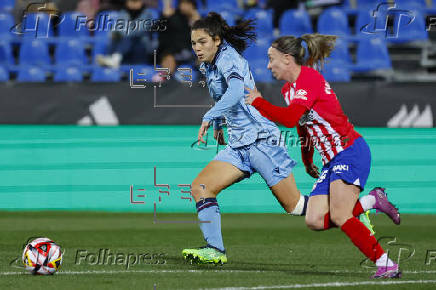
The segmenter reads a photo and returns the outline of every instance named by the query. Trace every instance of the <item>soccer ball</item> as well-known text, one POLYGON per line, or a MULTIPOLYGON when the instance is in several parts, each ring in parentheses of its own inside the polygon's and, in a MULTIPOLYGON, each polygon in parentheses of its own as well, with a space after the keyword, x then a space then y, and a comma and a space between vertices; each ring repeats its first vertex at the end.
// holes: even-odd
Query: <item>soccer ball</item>
POLYGON ((24 265, 27 270, 33 274, 42 275, 51 275, 55 273, 61 267, 62 261, 62 254, 60 246, 51 240, 47 238, 37 238, 32 241, 25 247, 23 252, 22 259, 24 265))

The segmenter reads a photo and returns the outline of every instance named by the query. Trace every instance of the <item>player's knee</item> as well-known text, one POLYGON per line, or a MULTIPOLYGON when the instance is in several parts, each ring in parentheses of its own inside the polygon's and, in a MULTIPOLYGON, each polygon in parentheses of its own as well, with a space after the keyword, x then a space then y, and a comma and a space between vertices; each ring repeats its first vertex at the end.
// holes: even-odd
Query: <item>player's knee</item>
POLYGON ((349 214, 345 214, 344 211, 339 210, 331 209, 330 214, 330 218, 331 222, 335 224, 339 227, 340 227, 353 215, 349 214))
POLYGON ((323 218, 319 215, 312 215, 310 214, 305 216, 305 220, 306 224, 309 229, 317 231, 318 230, 322 230, 324 229, 324 225, 323 218))
POLYGON ((192 184, 191 185, 191 192, 194 199, 197 203, 201 198, 205 198, 214 197, 218 194, 211 186, 208 186, 200 181, 194 180, 192 184))

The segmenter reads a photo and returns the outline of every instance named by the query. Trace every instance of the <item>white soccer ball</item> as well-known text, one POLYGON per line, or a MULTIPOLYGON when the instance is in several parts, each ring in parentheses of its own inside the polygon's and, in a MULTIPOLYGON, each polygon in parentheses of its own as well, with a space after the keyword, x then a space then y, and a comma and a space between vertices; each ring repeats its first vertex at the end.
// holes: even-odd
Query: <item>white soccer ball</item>
POLYGON ((51 240, 47 238, 37 238, 26 245, 23 252, 22 259, 24 265, 26 269, 33 274, 42 275, 50 275, 55 273, 61 267, 62 261, 62 254, 60 246, 51 240))

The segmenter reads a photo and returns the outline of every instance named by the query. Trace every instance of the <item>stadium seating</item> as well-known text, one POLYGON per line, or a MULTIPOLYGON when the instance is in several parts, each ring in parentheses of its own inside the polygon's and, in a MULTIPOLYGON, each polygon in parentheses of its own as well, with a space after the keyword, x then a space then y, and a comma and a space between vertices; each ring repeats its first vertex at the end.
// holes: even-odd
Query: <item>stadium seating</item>
POLYGON ((92 72, 91 81, 94 82, 119 82, 121 77, 120 71, 116 69, 112 69, 98 66, 94 66, 92 72))
POLYGON ((249 62, 251 72, 252 72, 255 81, 258 82, 271 82, 273 79, 272 75, 270 70, 267 69, 268 58, 261 58, 259 59, 253 60, 249 62))
POLYGON ((223 10, 235 10, 239 9, 238 3, 237 0, 222 0, 218 1, 214 0, 208 0, 206 1, 207 5, 207 9, 208 9, 211 11, 218 11, 216 12, 223 10))
POLYGON ((270 35, 272 34, 273 28, 273 11, 269 9, 270 10, 262 9, 249 9, 245 15, 246 20, 247 19, 253 19, 255 20, 256 28, 256 32, 259 36, 270 35))
POLYGON ((267 51, 269 47, 270 47, 272 42, 272 38, 268 38, 264 37, 266 38, 258 38, 255 43, 253 43, 245 50, 243 54, 244 56, 249 62, 260 58, 267 58, 267 51))
POLYGON ((281 35, 287 35, 300 36, 304 34, 313 32, 312 26, 310 18, 308 14, 305 10, 301 9, 295 10, 296 9, 291 9, 284 12, 279 22, 279 29, 281 35))
POLYGON ((57 82, 82 82, 83 80, 83 74, 80 68, 78 67, 68 67, 66 68, 62 67, 58 67, 54 75, 54 81, 57 82))
POLYGON ((412 0, 414 1, 408 0, 397 0, 395 1, 397 8, 403 9, 408 8, 416 8, 423 9, 427 8, 427 5, 426 0, 412 0))
POLYGON ((23 39, 20 50, 19 55, 19 64, 34 65, 49 65, 51 62, 50 58, 48 45, 45 41, 38 39, 23 39))
POLYGON ((1 65, 0 66, 0 82, 5 82, 9 80, 9 72, 8 72, 7 68, 1 65))
MULTIPOLYGON (((384 1, 376 0, 357 0, 357 8, 360 10, 376 9, 379 4, 384 1)), ((385 1, 383 2, 388 2, 386 1, 385 1)))
POLYGON ((22 28, 22 32, 24 37, 41 38, 45 38, 54 36, 54 32, 52 20, 53 20, 49 14, 45 13, 27 13, 23 18, 22 28))
POLYGON ((392 64, 388 52, 385 40, 381 37, 374 37, 370 38, 363 38, 359 40, 359 44, 357 49, 356 58, 357 62, 353 67, 353 71, 360 72, 367 72, 371 71, 380 70, 392 69, 392 64))
POLYGON ((45 82, 46 78, 46 71, 41 68, 37 66, 30 66, 24 65, 26 66, 21 65, 19 69, 17 79, 18 82, 45 82))
POLYGON ((55 60, 57 64, 68 65, 82 65, 87 63, 85 52, 85 48, 83 42, 78 39, 70 39, 61 42, 57 45, 55 53, 55 60))
POLYGON ((15 62, 12 53, 10 43, 6 41, 0 41, 0 65, 13 65, 15 62))
POLYGON ((322 34, 330 34, 342 36, 349 36, 350 33, 347 16, 341 9, 331 8, 332 9, 327 9, 322 12, 318 19, 318 32, 322 34))
POLYGON ((348 82, 351 80, 351 76, 350 69, 346 66, 343 65, 343 63, 333 62, 334 61, 330 62, 327 62, 324 66, 322 72, 322 74, 327 81, 332 82, 348 82))
POLYGON ((8 13, 0 13, 0 38, 4 38, 8 36, 12 36, 14 34, 11 32, 11 28, 13 32, 14 31, 13 28, 15 24, 13 17, 13 16, 8 13))
POLYGON ((0 11, 10 11, 14 8, 15 4, 15 0, 1 0, 0 3, 0 11))
POLYGON ((235 20, 235 15, 229 10, 223 10, 225 11, 221 11, 220 13, 223 19, 226 20, 227 24, 230 26, 231 26, 235 25, 236 21, 235 20))
POLYGON ((69 12, 62 15, 60 24, 58 26, 58 35, 62 37, 78 37, 89 36, 89 29, 85 26, 80 23, 86 22, 86 18, 82 18, 84 15, 78 12, 69 12))
POLYGON ((415 16, 414 20, 410 23, 410 17, 396 15, 393 25, 394 29, 397 33, 397 37, 391 37, 387 40, 392 43, 401 43, 421 41, 427 41, 429 38, 426 29, 425 17, 420 9, 411 8, 410 10, 415 16))
POLYGON ((339 37, 336 41, 334 50, 332 52, 329 58, 328 59, 329 61, 337 63, 341 63, 343 65, 347 65, 347 66, 351 64, 351 57, 349 52, 348 43, 349 45, 348 40, 343 38, 339 37))

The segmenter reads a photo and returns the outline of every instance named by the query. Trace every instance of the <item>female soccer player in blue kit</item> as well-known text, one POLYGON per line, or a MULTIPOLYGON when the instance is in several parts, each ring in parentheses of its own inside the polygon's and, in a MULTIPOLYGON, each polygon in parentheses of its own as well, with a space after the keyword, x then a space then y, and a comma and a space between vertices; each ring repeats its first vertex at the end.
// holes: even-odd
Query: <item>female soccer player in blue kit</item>
POLYGON ((199 142, 204 142, 203 137, 212 122, 214 126, 214 136, 220 144, 224 143, 222 130, 220 126, 222 118, 226 119, 228 130, 228 144, 198 175, 192 183, 191 191, 196 203, 199 221, 210 221, 199 224, 207 245, 201 248, 185 249, 182 253, 185 259, 201 263, 226 263, 227 259, 221 233, 221 221, 219 207, 216 198, 220 191, 256 172, 260 174, 286 212, 293 215, 304 215, 307 203, 307 196, 302 196, 296 186, 294 178, 291 172, 296 162, 290 158, 284 143, 280 142, 280 131, 276 125, 261 115, 257 109, 244 103, 244 86, 254 88, 255 84, 247 62, 241 55, 242 51, 247 47, 248 40, 254 40, 255 36, 251 20, 245 21, 236 26, 229 26, 218 13, 210 12, 208 16, 197 21, 193 25, 191 35, 192 47, 201 64, 200 68, 205 74, 210 94, 216 103, 204 116, 198 135, 199 142))

